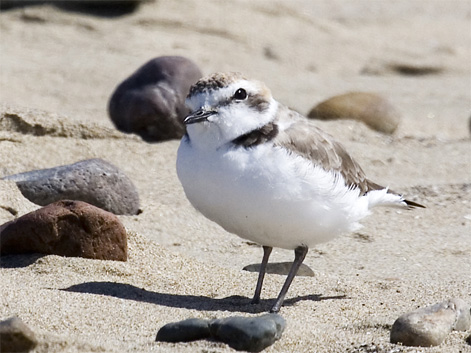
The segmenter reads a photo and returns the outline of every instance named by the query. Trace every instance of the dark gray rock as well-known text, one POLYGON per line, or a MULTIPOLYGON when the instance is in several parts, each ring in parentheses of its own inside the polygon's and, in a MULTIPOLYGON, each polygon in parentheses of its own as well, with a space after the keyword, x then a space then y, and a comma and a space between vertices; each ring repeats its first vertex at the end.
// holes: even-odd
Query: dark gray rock
POLYGON ((8 319, 0 322, 0 352, 28 352, 36 347, 37 343, 38 343, 33 332, 30 328, 26 326, 20 318, 16 317, 12 317, 8 319))
POLYGON ((83 201, 113 213, 133 215, 139 212, 139 196, 136 188, 129 178, 115 166, 101 159, 90 159, 67 165, 59 166, 54 168, 31 171, 5 177, 2 179, 15 181, 22 194, 33 203, 43 206, 59 200, 76 200, 83 201))
MULTIPOLYGON (((281 262, 277 263, 267 263, 266 273, 272 274, 287 275, 291 268, 293 262, 281 262)), ((304 276, 313 277, 314 273, 310 267, 302 263, 296 275, 297 276, 304 276)), ((244 267, 243 270, 251 272, 259 272, 261 264, 251 264, 244 267)))
POLYGON ((419 346, 423 347, 436 346, 441 344, 449 333, 453 330, 465 331, 470 328, 471 320, 470 305, 460 299, 452 299, 447 301, 423 308, 417 310, 400 316, 394 323, 391 330, 390 339, 391 343, 401 343, 407 346, 419 346))
POLYGON ((202 339, 212 339, 216 341, 224 342, 234 349, 252 352, 259 352, 271 345, 277 340, 280 339, 286 325, 285 321, 279 314, 267 314, 257 317, 240 317, 238 316, 221 319, 208 320, 193 318, 177 322, 167 324, 160 329, 157 334, 156 341, 173 342, 187 342, 202 339))
POLYGON ((49 205, 38 210, 31 212, 1 226, 0 227, 0 251, 1 255, 13 254, 32 253, 50 254, 97 259, 127 261, 127 236, 125 228, 117 217, 111 213, 81 201, 69 201, 63 200, 49 205))
POLYGON ((241 350, 252 352, 259 352, 271 345, 277 340, 280 339, 286 324, 285 320, 279 314, 267 314, 257 317, 230 317, 222 319, 216 319, 211 321, 210 326, 211 334, 214 339, 226 343, 232 348, 240 351, 241 350))
POLYGON ((181 138, 185 131, 183 120, 189 112, 185 105, 185 99, 192 84, 202 77, 202 73, 195 63, 186 58, 178 56, 164 56, 152 59, 141 67, 117 87, 110 99, 108 109, 110 117, 116 128, 123 132, 136 134, 142 137, 146 142, 155 142, 173 139, 181 138))
POLYGON ((196 318, 191 318, 181 321, 167 324, 160 329, 157 334, 156 341, 173 342, 187 342, 202 339, 210 338, 209 320, 207 320, 196 318))

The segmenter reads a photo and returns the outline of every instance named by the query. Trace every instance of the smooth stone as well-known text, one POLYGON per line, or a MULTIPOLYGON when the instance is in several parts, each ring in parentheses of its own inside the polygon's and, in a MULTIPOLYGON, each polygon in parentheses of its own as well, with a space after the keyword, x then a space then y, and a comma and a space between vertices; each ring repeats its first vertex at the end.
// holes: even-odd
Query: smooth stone
POLYGON ((94 259, 127 261, 127 236, 126 231, 120 220, 113 214, 81 201, 74 201, 65 200, 56 202, 6 223, 0 226, 0 255, 30 253, 53 254, 62 256, 81 257, 94 259))
POLYGON ((112 164, 101 159, 89 159, 72 164, 46 169, 36 170, 4 177, 3 179, 15 181, 22 194, 33 203, 43 206, 59 200, 76 200, 83 201, 115 214, 136 215, 139 211, 139 196, 136 188, 132 182, 122 171, 112 164))
POLYGON ((235 350, 253 352, 259 352, 271 345, 281 337, 286 325, 285 319, 277 314, 267 314, 257 317, 241 317, 237 316, 212 320, 210 323, 211 334, 214 339, 225 343, 235 350))
POLYGON ((464 331, 469 329, 471 321, 470 305, 460 299, 452 299, 447 301, 423 308, 417 310, 400 316, 394 323, 391 330, 390 339, 390 343, 401 343, 407 346, 416 346, 427 347, 440 345, 452 330, 464 331))
POLYGON ((181 321, 167 324, 160 329, 157 334, 156 341, 173 342, 187 342, 202 339, 210 338, 209 320, 207 320, 196 318, 191 318, 181 321))
POLYGON ((28 352, 35 348, 38 342, 33 332, 20 318, 16 317, 12 317, 8 319, 0 322, 0 352, 28 352))
MULTIPOLYGON (((281 262, 277 263, 267 263, 266 273, 270 274, 287 275, 292 267, 292 262, 281 262)), ((301 264, 296 276, 303 276, 314 277, 314 272, 310 267, 305 264, 301 264)), ((259 272, 260 270, 261 264, 257 263, 258 264, 251 264, 244 267, 243 270, 251 272, 259 272)))
POLYGON ((111 96, 108 107, 109 116, 118 130, 128 133, 135 133, 148 142, 155 142, 181 138, 185 132, 183 121, 189 111, 185 104, 185 99, 192 84, 202 77, 202 73, 195 63, 188 59, 180 56, 162 56, 150 60, 119 85, 111 96))
POLYGON ((322 102, 317 105, 308 113, 308 117, 312 119, 326 120, 351 119, 361 121, 374 130, 390 134, 394 132, 397 128, 401 118, 399 113, 391 103, 385 98, 373 93, 363 92, 351 92, 344 94, 335 96, 322 102))

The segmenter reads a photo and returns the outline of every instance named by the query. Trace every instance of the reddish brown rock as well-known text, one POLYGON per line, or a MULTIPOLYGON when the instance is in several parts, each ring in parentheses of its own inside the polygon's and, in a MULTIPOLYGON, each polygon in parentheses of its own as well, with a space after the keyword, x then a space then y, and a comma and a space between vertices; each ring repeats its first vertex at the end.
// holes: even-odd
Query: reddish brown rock
POLYGON ((84 202, 64 200, 53 203, 33 212, 27 214, 13 221, 6 223, 0 227, 0 251, 2 255, 10 254, 33 253, 52 254, 64 256, 79 257, 97 259, 127 261, 127 238, 125 228, 117 217, 111 213, 84 202))

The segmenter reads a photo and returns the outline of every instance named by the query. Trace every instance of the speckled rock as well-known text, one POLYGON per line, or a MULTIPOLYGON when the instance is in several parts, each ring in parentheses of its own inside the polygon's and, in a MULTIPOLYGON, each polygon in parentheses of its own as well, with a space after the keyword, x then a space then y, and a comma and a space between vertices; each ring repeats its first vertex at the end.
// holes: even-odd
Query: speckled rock
POLYGON ((271 345, 280 338, 287 322, 278 314, 266 314, 258 317, 240 317, 238 316, 212 320, 210 324, 210 328, 212 337, 217 340, 225 343, 235 350, 253 352, 259 352, 271 345))
POLYGON ((156 341, 173 342, 185 342, 208 338, 210 337, 209 320, 207 320, 196 318, 192 318, 181 321, 167 324, 160 329, 157 334, 156 341))
POLYGON ((452 299, 447 301, 423 308, 417 310, 400 316, 394 323, 391 330, 390 339, 391 343, 400 343, 407 346, 418 346, 427 347, 440 345, 452 330, 465 331, 469 329, 471 324, 471 320, 470 305, 460 299, 452 299))
POLYGON ((202 73, 195 63, 186 58, 178 56, 164 56, 152 59, 141 67, 117 87, 110 99, 108 109, 110 117, 117 129, 123 132, 136 134, 142 137, 146 142, 155 142, 173 139, 181 138, 185 131, 183 120, 189 112, 184 103, 187 95, 192 84, 202 77, 202 73))
POLYGON ((20 318, 16 317, 12 317, 8 319, 0 322, 0 352, 28 352, 35 348, 38 342, 33 332, 20 318))
POLYGON ((55 168, 36 170, 4 177, 3 179, 15 181, 22 194, 33 203, 43 206, 53 202, 66 199, 83 201, 113 213, 133 215, 137 214, 139 210, 139 196, 136 188, 130 179, 117 167, 101 159, 89 159, 72 164, 55 167, 55 168))
MULTIPOLYGON (((293 262, 281 262, 277 263, 267 263, 266 273, 271 274, 287 275, 291 268, 293 262)), ((305 264, 301 264, 296 276, 304 276, 313 277, 314 273, 310 267, 305 264)), ((261 264, 251 264, 244 267, 243 270, 253 272, 259 273, 261 264)))
POLYGON ((397 129, 400 121, 400 114, 394 106, 386 99, 374 93, 362 92, 352 92, 336 96, 318 104, 308 113, 308 117, 312 119, 326 120, 347 119, 351 119, 361 121, 373 129, 381 132, 391 134, 397 129))
POLYGON ((97 259, 127 261, 127 236, 125 228, 117 217, 111 213, 81 201, 72 201, 64 200, 49 205, 15 219, 0 226, 0 251, 2 255, 10 254, 35 253, 50 254, 97 259))

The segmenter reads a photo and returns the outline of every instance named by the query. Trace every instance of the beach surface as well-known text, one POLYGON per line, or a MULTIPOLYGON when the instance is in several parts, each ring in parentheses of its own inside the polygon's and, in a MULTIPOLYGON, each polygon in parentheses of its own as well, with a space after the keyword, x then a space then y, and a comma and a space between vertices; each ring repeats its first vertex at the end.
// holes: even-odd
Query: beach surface
MULTIPOLYGON (((204 74, 220 71, 238 71, 265 82, 277 100, 306 115, 318 102, 351 91, 368 91, 386 96, 403 117, 393 136, 375 132, 356 120, 318 122, 318 126, 332 134, 349 149, 371 180, 403 193, 409 199, 427 206, 423 209, 407 210, 379 208, 363 221, 363 229, 312 248, 303 262, 314 270, 315 277, 296 277, 280 313, 288 323, 282 337, 265 352, 401 352, 454 353, 471 351, 465 340, 471 332, 451 332, 441 346, 430 348, 405 347, 389 344, 389 333, 394 320, 404 313, 456 297, 471 303, 471 143, 469 121, 471 114, 471 2, 467 1, 273 1, 160 0, 141 4, 135 12, 117 17, 49 3, 5 10, 0 13, 0 177, 32 170, 53 167, 99 157, 119 167, 135 183, 140 195, 142 214, 119 217, 128 231, 129 261, 119 262, 36 255, 2 256, 0 270, 0 321, 17 314, 36 334, 39 342, 35 352, 232 352, 225 344, 209 341, 174 344, 155 342, 156 333, 164 324, 193 317, 206 318, 259 315, 269 310, 286 276, 267 274, 260 305, 250 305, 258 274, 241 270, 244 266, 261 261, 262 247, 228 233, 192 209, 175 174, 178 140, 151 144, 115 130, 107 114, 107 103, 115 87, 147 61, 160 55, 182 55, 196 62, 204 74)), ((24 198, 13 181, 0 181, 0 225, 39 207, 24 198)), ((271 262, 292 261, 294 252, 274 248, 271 262)))

